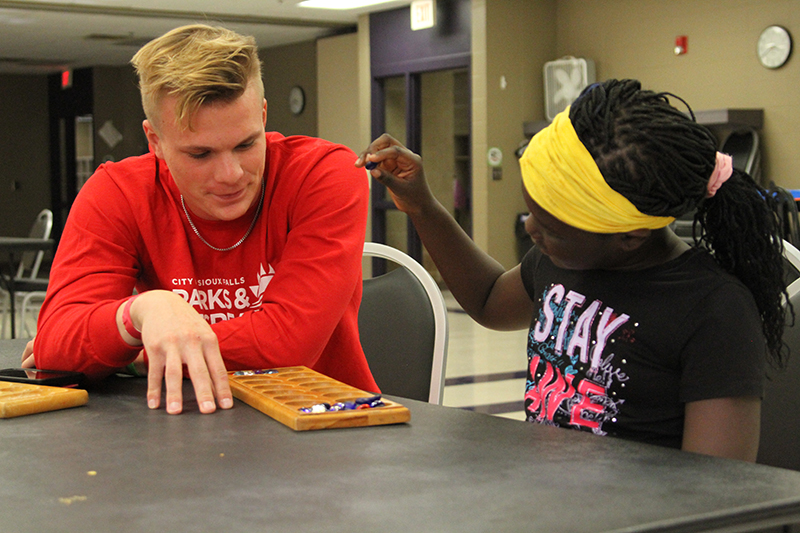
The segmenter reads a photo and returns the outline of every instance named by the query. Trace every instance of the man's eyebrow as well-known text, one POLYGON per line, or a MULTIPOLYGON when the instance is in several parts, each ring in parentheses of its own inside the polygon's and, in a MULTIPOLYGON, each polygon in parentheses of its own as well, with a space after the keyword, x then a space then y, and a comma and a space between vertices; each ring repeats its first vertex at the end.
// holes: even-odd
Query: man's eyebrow
MULTIPOLYGON (((214 150, 211 146, 197 145, 187 145, 180 148, 183 151, 212 151, 214 150)), ((238 142, 237 142, 236 146, 238 146, 252 142, 258 139, 261 134, 259 131, 259 133, 255 133, 238 142)))
POLYGON ((256 140, 264 133, 258 132, 249 136, 240 142, 239 145, 248 143, 256 140))

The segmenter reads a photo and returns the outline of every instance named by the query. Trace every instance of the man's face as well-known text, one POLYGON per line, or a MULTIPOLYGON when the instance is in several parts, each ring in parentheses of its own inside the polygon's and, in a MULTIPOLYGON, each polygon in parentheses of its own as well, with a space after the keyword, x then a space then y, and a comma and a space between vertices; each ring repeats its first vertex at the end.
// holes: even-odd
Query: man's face
POLYGON ((176 185, 183 196, 187 207, 198 217, 210 220, 233 220, 242 216, 259 200, 265 163, 265 149, 266 101, 260 94, 256 83, 249 83, 244 93, 233 102, 215 102, 202 106, 191 119, 192 129, 178 127, 175 118, 175 97, 167 96, 160 101, 158 127, 146 119, 143 124, 146 135, 157 157, 166 161, 176 185))

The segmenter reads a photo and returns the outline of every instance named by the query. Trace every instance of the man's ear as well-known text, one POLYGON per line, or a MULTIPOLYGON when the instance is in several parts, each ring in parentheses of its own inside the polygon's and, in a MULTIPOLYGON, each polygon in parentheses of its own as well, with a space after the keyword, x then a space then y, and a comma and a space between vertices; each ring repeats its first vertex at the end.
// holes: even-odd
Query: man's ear
POLYGON ((149 120, 145 119, 142 124, 143 126, 144 132, 149 144, 156 156, 160 159, 164 159, 160 144, 160 139, 158 134, 155 129, 152 125, 149 120))
POLYGON ((618 234, 620 245, 624 251, 629 252, 636 250, 650 238, 652 234, 652 230, 648 229, 638 229, 627 232, 618 234))

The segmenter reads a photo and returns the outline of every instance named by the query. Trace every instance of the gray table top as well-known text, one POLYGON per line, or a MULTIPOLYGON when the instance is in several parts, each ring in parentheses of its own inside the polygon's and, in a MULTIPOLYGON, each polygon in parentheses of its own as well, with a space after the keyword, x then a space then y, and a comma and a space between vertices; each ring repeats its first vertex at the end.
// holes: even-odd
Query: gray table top
MULTIPOLYGON (((16 255, 22 252, 35 251, 46 251, 52 249, 54 242, 52 239, 43 239, 0 236, 0 259, 3 263, 0 269, 2 275, 3 286, 7 288, 5 281, 5 276, 10 276, 9 281, 13 282, 14 271, 16 273, 16 265, 13 261, 16 255)), ((20 258, 16 257, 17 261, 20 258)))
MULTIPOLYGON (((114 377, 90 389, 87 406, 0 421, 0 528, 5 531, 304 531, 531 531, 556 532, 762 530, 766 526, 800 521, 800 472, 713 458, 395 398, 411 410, 411 422, 392 426, 295 432, 237 400, 233 409, 202 416, 190 401, 182 415, 173 416, 146 408, 144 379, 114 377)), ((25 340, 0 341, 0 366, 17 366, 25 340)), ((188 382, 184 394, 193 398, 188 382)))
POLYGON ((0 251, 9 252, 31 251, 48 250, 52 248, 54 243, 53 239, 44 239, 21 237, 16 237, 0 236, 0 251))

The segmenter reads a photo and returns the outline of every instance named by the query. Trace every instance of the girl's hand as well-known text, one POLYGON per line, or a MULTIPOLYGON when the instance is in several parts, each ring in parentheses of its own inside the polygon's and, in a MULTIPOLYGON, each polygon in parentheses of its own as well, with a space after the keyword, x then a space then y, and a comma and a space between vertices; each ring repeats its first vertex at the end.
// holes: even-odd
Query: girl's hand
POLYGON ((397 208, 412 216, 422 211, 435 200, 426 181, 421 158, 388 134, 384 134, 370 144, 368 148, 361 153, 355 163, 356 167, 365 167, 369 169, 370 174, 387 187, 397 208))

